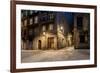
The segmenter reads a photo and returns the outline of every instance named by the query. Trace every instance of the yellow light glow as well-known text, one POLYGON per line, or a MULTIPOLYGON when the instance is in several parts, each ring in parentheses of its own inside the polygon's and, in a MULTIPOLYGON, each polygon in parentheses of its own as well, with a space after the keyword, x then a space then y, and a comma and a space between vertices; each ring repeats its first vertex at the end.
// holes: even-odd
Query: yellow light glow
POLYGON ((45 31, 44 33, 43 31, 43 35, 46 35, 45 31))
POLYGON ((63 29, 62 25, 61 27, 61 31, 63 29))

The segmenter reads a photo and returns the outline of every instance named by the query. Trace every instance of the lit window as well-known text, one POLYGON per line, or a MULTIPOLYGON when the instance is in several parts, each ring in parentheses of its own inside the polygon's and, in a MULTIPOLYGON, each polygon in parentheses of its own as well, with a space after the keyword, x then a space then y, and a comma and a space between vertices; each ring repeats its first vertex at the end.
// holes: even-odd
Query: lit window
POLYGON ((49 27, 50 30, 53 30, 53 24, 50 24, 49 27))
POLYGON ((27 26, 27 20, 24 20, 24 26, 27 26))
POLYGON ((46 29, 46 27, 44 25, 42 29, 43 29, 44 32, 46 29))
POLYGON ((30 21, 30 25, 34 24, 33 23, 33 19, 31 17, 30 21))
POLYGON ((34 23, 38 23, 38 17, 36 16, 34 20, 35 20, 34 23))

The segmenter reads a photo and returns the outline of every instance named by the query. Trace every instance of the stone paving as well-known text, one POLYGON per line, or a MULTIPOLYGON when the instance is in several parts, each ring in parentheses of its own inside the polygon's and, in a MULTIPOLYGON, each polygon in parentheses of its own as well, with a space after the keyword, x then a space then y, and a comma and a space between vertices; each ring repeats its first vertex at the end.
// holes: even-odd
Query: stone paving
POLYGON ((37 62, 41 62, 56 61, 61 61, 76 60, 84 60, 89 59, 90 53, 89 55, 89 50, 87 49, 74 49, 74 47, 66 47, 66 48, 58 50, 22 50, 21 55, 21 62, 24 63, 37 62))

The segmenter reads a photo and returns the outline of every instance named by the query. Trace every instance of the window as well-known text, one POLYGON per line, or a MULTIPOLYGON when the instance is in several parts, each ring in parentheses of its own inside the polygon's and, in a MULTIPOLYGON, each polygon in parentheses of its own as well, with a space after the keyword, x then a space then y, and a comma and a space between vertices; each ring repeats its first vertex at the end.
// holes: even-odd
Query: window
POLYGON ((37 13, 39 11, 34 11, 34 13, 37 13))
POLYGON ((42 30, 45 31, 46 29, 45 25, 44 27, 43 25, 42 30))
POLYGON ((29 39, 28 37, 29 41, 32 41, 33 37, 33 30, 31 28, 29 31, 29 37, 28 35, 29 39))
POLYGON ((29 31, 29 35, 31 36, 33 31, 31 28, 29 31))
POLYGON ((50 14, 50 19, 53 19, 54 17, 54 15, 52 14, 50 14))
POLYGON ((77 25, 78 29, 82 29, 83 25, 83 17, 77 17, 77 25))
POLYGON ((36 33, 37 32, 37 28, 34 28, 34 32, 36 33))
POLYGON ((38 23, 38 17, 36 16, 34 20, 34 23, 38 23))
POLYGON ((50 24, 49 27, 50 30, 53 30, 53 24, 50 24))
POLYGON ((30 15, 34 14, 33 13, 32 9, 30 12, 30 15))
POLYGON ((39 33, 39 28, 37 27, 35 28, 34 29, 34 35, 40 34, 39 33))
POLYGON ((27 26, 27 20, 24 20, 24 26, 27 26))
POLYGON ((85 35, 80 35, 80 43, 85 43, 85 35))
POLYGON ((30 25, 34 24, 33 23, 33 19, 31 17, 30 21, 30 25))
POLYGON ((28 14, 28 11, 25 11, 25 16, 29 15, 28 14))
POLYGON ((21 21, 21 27, 23 27, 23 21, 21 21))
POLYGON ((24 16, 24 13, 21 13, 21 18, 25 17, 24 16))

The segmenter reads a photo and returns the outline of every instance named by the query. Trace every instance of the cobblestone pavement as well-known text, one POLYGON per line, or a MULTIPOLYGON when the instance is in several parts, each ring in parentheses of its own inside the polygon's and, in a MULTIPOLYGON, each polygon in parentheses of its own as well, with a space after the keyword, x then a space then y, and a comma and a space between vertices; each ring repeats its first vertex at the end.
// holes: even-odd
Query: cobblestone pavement
POLYGON ((63 49, 57 50, 22 50, 21 55, 21 62, 23 63, 38 62, 55 61, 60 61, 75 60, 84 60, 89 59, 89 50, 87 49, 74 49, 74 47, 68 47, 63 49))

